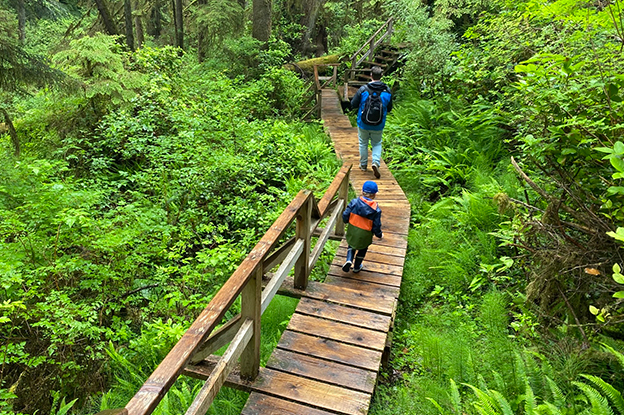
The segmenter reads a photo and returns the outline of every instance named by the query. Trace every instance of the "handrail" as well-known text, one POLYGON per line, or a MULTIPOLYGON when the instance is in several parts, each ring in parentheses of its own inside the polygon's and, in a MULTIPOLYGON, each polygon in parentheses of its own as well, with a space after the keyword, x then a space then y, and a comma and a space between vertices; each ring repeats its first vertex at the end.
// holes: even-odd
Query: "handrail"
POLYGON ((310 191, 302 189, 225 283, 195 321, 126 406, 116 410, 131 415, 144 415, 151 414, 187 365, 202 360, 210 354, 229 343, 229 347, 219 361, 188 410, 187 415, 205 414, 240 356, 240 376, 251 380, 258 374, 260 361, 260 317, 293 267, 296 288, 305 289, 311 270, 319 256, 329 236, 329 231, 334 227, 336 235, 344 235, 344 225, 340 214, 346 205, 348 196, 349 177, 351 165, 343 165, 330 186, 318 203, 310 191), (239 295, 241 296, 241 313, 214 331, 239 295), (284 236, 291 224, 296 222, 296 235, 272 253, 280 238, 284 236), (272 267, 281 264, 263 291, 261 286, 262 278, 266 271, 265 264, 272 267), (325 216, 331 216, 312 250, 311 237, 325 216), (333 200, 337 194, 339 199, 333 200))
POLYGON ((358 51, 353 54, 350 58, 351 64, 351 70, 353 70, 365 60, 369 56, 373 55, 375 50, 381 43, 384 39, 392 34, 393 30, 393 18, 391 17, 362 45, 358 51), (358 55, 368 46, 368 50, 357 60, 358 55), (386 27, 386 30, 382 36, 375 42, 375 38, 381 33, 386 27))

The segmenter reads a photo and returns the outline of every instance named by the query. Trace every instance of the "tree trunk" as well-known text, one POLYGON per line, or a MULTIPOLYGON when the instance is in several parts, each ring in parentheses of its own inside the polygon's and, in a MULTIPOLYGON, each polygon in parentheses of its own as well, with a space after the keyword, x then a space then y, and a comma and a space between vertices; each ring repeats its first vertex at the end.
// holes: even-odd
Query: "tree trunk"
POLYGON ((18 36, 20 44, 24 45, 25 39, 25 25, 26 17, 24 0, 18 0, 17 4, 18 20, 18 36))
POLYGON ((15 157, 19 157, 21 152, 19 139, 11 119, 8 113, 4 108, 0 108, 0 110, 4 116, 5 124, 8 129, 12 144, 14 149, 14 153, 15 157))
POLYGON ((131 0, 124 0, 124 6, 125 28, 126 42, 130 50, 134 51, 135 49, 134 45, 133 24, 132 13, 131 0))
POLYGON ((310 40, 315 30, 317 18, 324 2, 324 0, 312 0, 306 3, 305 8, 305 12, 304 25, 307 29, 304 33, 302 40, 302 51, 305 56, 310 53, 311 47, 310 40))
POLYGON ((252 36, 256 39, 266 43, 269 39, 271 35, 272 14, 272 0, 253 0, 253 13, 252 36))
POLYGON ((176 35, 176 46, 184 50, 184 42, 183 19, 183 0, 174 0, 175 10, 174 15, 175 13, 176 35))
POLYGON ((134 23, 136 35, 136 49, 141 48, 144 42, 144 35, 143 22, 142 20, 143 18, 140 1, 136 0, 134 4, 134 23))
POLYGON ((162 5, 161 0, 155 0, 153 7, 151 11, 150 18, 148 26, 148 33, 156 38, 156 39, 160 37, 162 29, 162 9, 161 11, 162 5))
POLYGON ((95 0, 98 10, 106 31, 110 35, 118 35, 118 30, 112 18, 105 0, 95 0))

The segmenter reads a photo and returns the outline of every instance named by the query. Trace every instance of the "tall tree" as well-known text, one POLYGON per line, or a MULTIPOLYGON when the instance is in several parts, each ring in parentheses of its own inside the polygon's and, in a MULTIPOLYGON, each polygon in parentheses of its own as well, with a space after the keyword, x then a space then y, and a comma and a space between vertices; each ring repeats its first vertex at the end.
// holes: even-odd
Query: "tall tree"
POLYGON ((24 45, 25 39, 25 26, 26 16, 24 0, 17 0, 18 23, 18 37, 20 44, 24 45))
POLYGON ((310 42, 312 36, 315 31, 317 19, 320 11, 324 3, 324 0, 311 0, 304 3, 304 9, 305 11, 303 24, 306 28, 302 38, 302 50, 305 56, 310 52, 312 46, 310 42))
POLYGON ((144 42, 143 16, 142 8, 141 5, 140 0, 136 0, 134 4, 134 10, 133 14, 134 18, 134 24, 136 36, 136 48, 141 48, 144 42))
POLYGON ((134 51, 135 50, 133 30, 132 8, 131 4, 131 0, 124 0, 124 6, 125 28, 126 42, 130 50, 134 51))
POLYGON ((115 36, 119 33, 116 25, 114 21, 111 16, 108 6, 105 0, 95 0, 95 2, 107 34, 115 36))
POLYGON ((184 49, 184 40, 183 17, 183 0, 173 0, 174 9, 175 31, 175 43, 178 48, 184 49))
POLYGON ((271 35, 272 15, 271 17, 272 9, 272 0, 253 0, 253 11, 252 34, 254 38, 263 42, 267 42, 271 35))

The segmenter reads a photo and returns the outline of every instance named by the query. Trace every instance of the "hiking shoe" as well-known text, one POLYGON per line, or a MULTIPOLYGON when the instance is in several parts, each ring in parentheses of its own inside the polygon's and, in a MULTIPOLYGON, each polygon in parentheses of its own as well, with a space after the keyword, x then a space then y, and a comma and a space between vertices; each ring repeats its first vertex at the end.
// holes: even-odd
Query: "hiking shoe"
POLYGON ((367 170, 367 166, 360 165, 359 167, 361 171, 366 172, 367 170))
POLYGON ((361 265, 357 268, 353 268, 353 273, 357 273, 361 271, 364 268, 363 265, 359 264, 361 265))
POLYGON ((342 267, 342 269, 344 272, 348 272, 350 269, 352 265, 352 261, 346 261, 342 267))
POLYGON ((378 167, 375 163, 374 165, 373 163, 372 168, 375 178, 379 179, 381 176, 379 169, 379 165, 378 167))

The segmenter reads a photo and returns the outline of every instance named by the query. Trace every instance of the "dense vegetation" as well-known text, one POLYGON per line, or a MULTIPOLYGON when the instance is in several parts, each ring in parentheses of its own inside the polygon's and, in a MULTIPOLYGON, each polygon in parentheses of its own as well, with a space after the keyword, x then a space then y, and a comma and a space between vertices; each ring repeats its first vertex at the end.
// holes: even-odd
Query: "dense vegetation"
MULTIPOLYGON (((0 100, 2 152, 0 159, 0 356, 0 413, 88 413, 124 405, 300 188, 322 191, 340 166, 319 123, 301 121, 306 85, 299 75, 281 68, 283 64, 317 54, 353 52, 388 16, 396 16, 393 44, 407 45, 403 69, 383 79, 395 89, 396 104, 385 131, 384 156, 412 202, 412 225, 390 366, 383 374, 370 412, 374 414, 624 414, 623 292, 624 192, 623 88, 622 53, 624 34, 621 1, 571 0, 505 0, 273 1, 273 13, 258 16, 255 2, 225 0, 163 3, 96 0, 93 10, 80 2, 0 2, 0 100)), ((295 303, 282 298, 263 316, 263 355, 267 357, 295 303)), ((160 414, 180 413, 191 401, 198 384, 189 379, 179 381, 158 409, 160 414)), ((224 390, 210 412, 238 414, 246 395, 224 390)))

